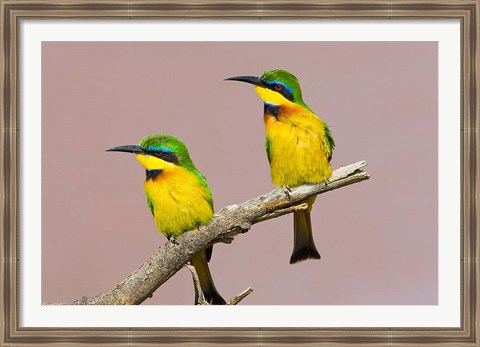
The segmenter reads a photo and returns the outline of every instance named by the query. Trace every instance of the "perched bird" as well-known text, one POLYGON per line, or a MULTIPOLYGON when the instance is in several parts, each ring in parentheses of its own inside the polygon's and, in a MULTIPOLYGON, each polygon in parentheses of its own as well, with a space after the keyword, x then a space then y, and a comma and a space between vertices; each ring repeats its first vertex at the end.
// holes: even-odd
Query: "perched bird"
MULTIPOLYGON (((177 237, 184 232, 209 223, 213 216, 213 200, 211 192, 205 177, 197 170, 190 158, 187 148, 181 141, 174 137, 166 135, 154 135, 143 138, 138 145, 127 145, 115 147, 107 150, 120 152, 135 153, 137 159, 146 170, 146 178, 144 186, 148 205, 154 217, 157 229, 169 239, 177 237)), ((213 245, 193 256, 191 262, 197 272, 202 291, 207 302, 214 305, 222 305, 226 303, 215 287, 208 265, 212 252, 213 245)))
MULTIPOLYGON (((289 72, 284 70, 273 70, 263 73, 260 77, 250 76, 238 76, 225 79, 253 84, 257 93, 264 103, 264 121, 266 129, 265 147, 271 170, 271 177, 274 184, 280 187, 292 187, 307 183, 318 183, 325 182, 331 177, 332 173, 330 162, 335 143, 327 124, 314 114, 302 99, 302 92, 297 78, 289 72)), ((294 212, 294 246, 290 261, 291 264, 311 258, 319 259, 320 257, 313 240, 310 213, 316 196, 306 199, 308 209, 294 212)))

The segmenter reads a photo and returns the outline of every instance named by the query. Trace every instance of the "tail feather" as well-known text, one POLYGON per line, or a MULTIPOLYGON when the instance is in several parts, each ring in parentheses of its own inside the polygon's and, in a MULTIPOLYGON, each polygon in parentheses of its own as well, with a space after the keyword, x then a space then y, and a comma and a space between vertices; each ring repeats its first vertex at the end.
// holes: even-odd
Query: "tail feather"
POLYGON ((308 210, 294 211, 294 246, 292 254, 290 260, 290 265, 304 260, 311 259, 320 259, 320 255, 316 248, 313 237, 312 230, 310 212, 310 207, 308 210))
MULTIPOLYGON (((194 266, 197 273, 202 291, 205 299, 209 304, 214 305, 225 305, 226 303, 215 287, 209 268, 208 264, 207 255, 206 251, 202 251, 190 259, 193 266, 194 266)), ((198 300, 197 294, 195 297, 195 304, 198 300)), ((211 255, 211 250, 209 250, 209 254, 211 255)))
POLYGON ((207 261, 208 262, 210 262, 212 255, 213 249, 213 245, 208 247, 205 250, 207 261))

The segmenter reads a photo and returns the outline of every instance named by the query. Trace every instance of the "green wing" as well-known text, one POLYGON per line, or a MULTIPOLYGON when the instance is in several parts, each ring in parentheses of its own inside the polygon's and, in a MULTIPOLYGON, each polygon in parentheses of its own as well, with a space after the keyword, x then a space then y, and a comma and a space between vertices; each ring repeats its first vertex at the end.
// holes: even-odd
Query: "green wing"
POLYGON ((269 162, 270 163, 271 163, 270 150, 270 142, 268 137, 266 137, 265 140, 265 148, 267 156, 267 158, 269 162))
POLYGON ((208 190, 207 195, 204 196, 204 198, 209 204, 212 208, 213 211, 213 197, 211 192, 207 184, 208 190))
POLYGON ((206 194, 203 198, 207 201, 212 208, 213 211, 213 197, 209 186, 205 177, 204 175, 199 172, 196 168, 194 172, 199 179, 199 183, 204 187, 206 188, 206 194))
POLYGON ((327 154, 327 159, 330 161, 332 157, 333 150, 335 146, 335 142, 333 137, 327 125, 326 125, 324 129, 326 146, 327 154))
POLYGON ((154 214, 154 207, 152 202, 149 196, 148 195, 147 193, 147 203, 150 210, 152 214, 153 216, 154 214))

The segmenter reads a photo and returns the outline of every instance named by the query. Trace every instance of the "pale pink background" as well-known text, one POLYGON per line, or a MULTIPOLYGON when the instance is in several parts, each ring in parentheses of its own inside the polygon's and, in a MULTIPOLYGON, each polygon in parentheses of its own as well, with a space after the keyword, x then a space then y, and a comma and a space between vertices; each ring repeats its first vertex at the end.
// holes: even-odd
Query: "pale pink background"
MULTIPOLYGON (((438 299, 437 280, 437 44, 433 42, 415 42, 161 43, 131 43, 45 42, 42 49, 42 302, 68 302, 108 290, 133 271, 166 240, 156 229, 143 192, 144 170, 131 154, 108 153, 104 150, 117 145, 136 144, 145 135, 159 133, 175 135, 185 142, 197 167, 207 178, 213 191, 216 211, 229 204, 239 203, 273 189, 263 145, 264 138, 263 107, 252 86, 238 82, 225 82, 224 78, 240 75, 257 75, 274 68, 288 69, 299 78, 306 103, 329 124, 337 144, 332 161, 334 168, 366 159, 371 180, 319 196, 312 212, 315 240, 323 259, 289 266, 293 240, 293 223, 291 215, 255 225, 249 233, 237 237, 232 245, 215 245, 211 268, 217 287, 226 300, 251 285, 255 291, 241 304, 436 304, 438 299)), ((156 291, 146 304, 193 304, 193 294, 189 270, 183 269, 156 291)))

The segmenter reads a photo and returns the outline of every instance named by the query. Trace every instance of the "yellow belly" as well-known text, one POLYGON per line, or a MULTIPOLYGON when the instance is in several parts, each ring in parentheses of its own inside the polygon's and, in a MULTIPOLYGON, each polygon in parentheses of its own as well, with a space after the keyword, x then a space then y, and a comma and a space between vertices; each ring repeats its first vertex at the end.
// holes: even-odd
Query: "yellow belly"
POLYGON ((332 174, 331 166, 328 160, 328 154, 324 131, 325 125, 318 117, 313 114, 302 114, 296 115, 294 109, 286 113, 284 109, 284 113, 276 116, 279 118, 269 115, 265 115, 264 119, 266 128, 266 135, 269 142, 270 161, 272 182, 278 186, 297 186, 306 183, 320 183, 330 178, 332 174))
POLYGON ((147 180, 144 185, 145 192, 152 205, 157 229, 167 237, 175 237, 198 226, 206 224, 212 219, 213 213, 213 209, 208 200, 211 196, 208 188, 200 185, 196 176, 184 168, 176 167, 173 171, 163 172, 158 177, 153 180, 147 180))

